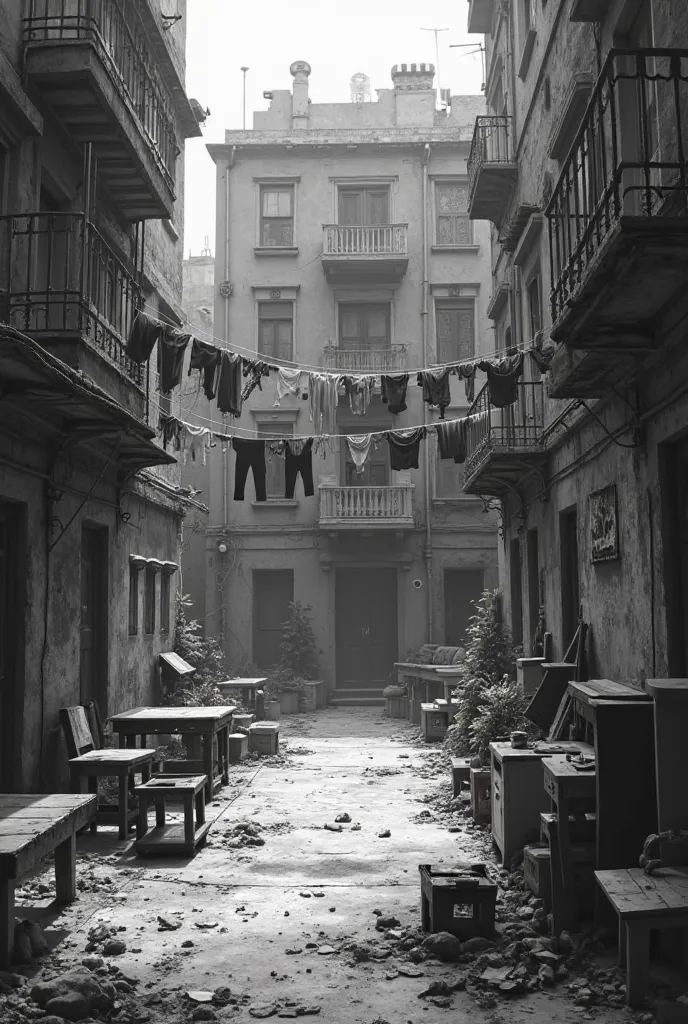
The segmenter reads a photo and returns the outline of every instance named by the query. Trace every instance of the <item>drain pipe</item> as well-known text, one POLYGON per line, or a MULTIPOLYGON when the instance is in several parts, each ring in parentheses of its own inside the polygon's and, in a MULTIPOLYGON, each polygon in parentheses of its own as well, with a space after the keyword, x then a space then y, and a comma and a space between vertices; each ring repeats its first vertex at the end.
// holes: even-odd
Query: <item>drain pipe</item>
MULTIPOLYGON (((421 154, 422 170, 422 334, 422 365, 427 368, 429 361, 428 307, 429 303, 428 262, 428 183, 429 165, 431 149, 427 142, 421 154)), ((427 643, 433 643, 434 625, 433 602, 434 598, 433 583, 430 461, 429 444, 426 448, 423 479, 424 489, 425 545, 424 553, 426 572, 427 595, 426 602, 427 626, 427 643)), ((423 402, 424 422, 428 423, 428 406, 423 402)))
MULTIPOLYGON (((224 282, 230 283, 230 174, 235 162, 236 147, 232 146, 225 173, 225 201, 224 224, 224 282)), ((226 445, 222 452, 223 519, 223 527, 226 532, 229 525, 228 502, 228 463, 229 453, 226 445)), ((227 287, 223 295, 224 305, 224 343, 229 344, 229 308, 231 292, 227 287)))

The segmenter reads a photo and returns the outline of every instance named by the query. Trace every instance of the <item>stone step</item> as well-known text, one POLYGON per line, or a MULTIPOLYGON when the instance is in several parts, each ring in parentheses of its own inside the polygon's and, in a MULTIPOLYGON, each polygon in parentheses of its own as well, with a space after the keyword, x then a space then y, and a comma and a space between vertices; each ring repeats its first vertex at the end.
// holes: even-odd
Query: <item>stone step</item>
POLYGON ((384 706, 384 699, 375 697, 338 697, 333 694, 330 699, 330 704, 333 705, 343 707, 366 706, 384 706))

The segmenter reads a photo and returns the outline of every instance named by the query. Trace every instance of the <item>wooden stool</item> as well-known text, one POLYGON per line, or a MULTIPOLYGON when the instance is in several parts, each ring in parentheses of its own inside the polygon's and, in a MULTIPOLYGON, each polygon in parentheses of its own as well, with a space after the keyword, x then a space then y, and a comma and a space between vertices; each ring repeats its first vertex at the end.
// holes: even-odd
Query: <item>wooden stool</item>
POLYGON ((135 788, 139 799, 139 811, 135 849, 142 854, 172 854, 181 853, 193 856, 198 846, 204 843, 211 824, 205 822, 205 788, 208 778, 204 774, 184 776, 166 775, 162 774, 135 788), (184 825, 166 823, 166 801, 183 804, 184 825), (148 806, 151 799, 156 805, 156 826, 148 828, 148 806))
POLYGON ((279 730, 280 726, 278 722, 264 722, 252 724, 249 729, 249 751, 268 755, 279 753, 279 730))
POLYGON ((255 715, 251 713, 237 713, 232 715, 232 730, 243 729, 248 730, 255 720, 255 715))
POLYGON ((470 758, 451 758, 452 786, 452 794, 454 797, 458 796, 463 788, 470 788, 470 758))
POLYGON ((419 865, 421 881, 421 923, 424 930, 434 933, 446 931, 463 940, 476 936, 491 938, 494 933, 495 911, 498 886, 484 878, 461 869, 444 868, 439 865, 419 865), (470 909, 468 914, 455 915, 455 907, 470 909))
POLYGON ((229 746, 229 761, 235 763, 239 762, 248 756, 249 750, 249 739, 247 734, 241 733, 233 733, 228 736, 229 746))

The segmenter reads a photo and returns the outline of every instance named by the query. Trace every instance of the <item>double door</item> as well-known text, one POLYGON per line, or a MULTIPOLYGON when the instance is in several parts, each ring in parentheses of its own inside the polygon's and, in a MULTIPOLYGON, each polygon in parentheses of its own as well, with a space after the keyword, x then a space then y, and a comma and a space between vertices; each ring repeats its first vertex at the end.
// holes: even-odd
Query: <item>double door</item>
POLYGON ((395 662, 398 658, 397 615, 397 568, 374 568, 338 569, 336 575, 335 609, 336 631, 336 672, 338 689, 380 689, 387 685, 395 662))

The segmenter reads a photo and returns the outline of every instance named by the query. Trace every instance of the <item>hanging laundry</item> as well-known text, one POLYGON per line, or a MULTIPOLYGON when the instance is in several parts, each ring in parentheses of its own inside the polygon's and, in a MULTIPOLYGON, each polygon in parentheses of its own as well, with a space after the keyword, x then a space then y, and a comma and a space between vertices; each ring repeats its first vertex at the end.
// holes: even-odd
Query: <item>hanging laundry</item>
POLYGON ((150 317, 142 311, 138 311, 131 326, 125 350, 126 355, 136 363, 141 364, 148 360, 155 345, 162 332, 164 325, 150 317))
POLYGON ((368 457, 373 446, 377 447, 383 434, 364 434, 362 435, 350 435, 346 438, 350 454, 358 475, 362 475, 368 457))
POLYGON ((418 374, 417 383, 423 390, 423 399, 428 405, 440 408, 440 419, 444 419, 444 410, 451 402, 450 385, 450 370, 446 368, 438 371, 423 371, 418 374))
POLYGON ((203 390, 209 401, 215 397, 221 359, 221 350, 213 345, 194 338, 191 351, 188 374, 189 376, 193 370, 201 371, 203 382, 203 390))
POLYGON ((349 397, 350 408, 353 414, 359 416, 365 415, 373 395, 374 387, 374 378, 370 376, 361 376, 351 377, 347 376, 342 379, 346 392, 349 397))
POLYGON ((241 439, 234 437, 231 442, 236 454, 234 501, 244 501, 245 486, 249 469, 252 470, 256 500, 261 503, 267 501, 266 485, 265 440, 259 440, 241 439))
POLYGON ((520 352, 511 356, 507 356, 495 361, 482 361, 477 365, 487 373, 490 402, 495 408, 503 408, 515 403, 518 397, 518 381, 523 371, 524 353, 520 352))
POLYGON ((183 429, 181 435, 181 448, 183 455, 183 461, 186 465, 190 455, 192 461, 201 461, 205 467, 208 453, 214 446, 209 428, 192 426, 191 424, 183 423, 182 425, 183 429))
POLYGON ((310 497, 314 495, 314 489, 312 461, 313 438, 302 441, 285 440, 285 457, 286 461, 285 476, 285 497, 293 500, 297 478, 301 474, 305 497, 310 497))
POLYGON ((160 338, 160 391, 165 394, 170 392, 181 383, 185 351, 191 338, 191 334, 185 334, 175 328, 163 328, 160 338))
POLYGON ((242 406, 242 360, 240 356, 236 355, 226 350, 222 350, 219 374, 217 386, 217 401, 218 409, 223 413, 228 413, 236 417, 241 416, 242 406))
POLYGON ((542 335, 540 335, 539 340, 528 350, 532 360, 538 370, 541 374, 549 371, 554 354, 557 348, 551 341, 544 345, 542 339, 542 335))
POLYGON ((436 424, 439 457, 443 460, 453 458, 455 463, 461 464, 465 462, 467 453, 466 444, 467 418, 460 420, 452 420, 436 424))
POLYGON ((383 375, 381 379, 381 398, 382 402, 388 405, 389 412, 395 415, 407 410, 406 399, 406 394, 409 378, 409 374, 402 374, 400 375, 383 375))
POLYGON ((465 380, 465 388, 466 398, 469 403, 474 402, 475 392, 475 380, 477 368, 475 363, 456 367, 456 372, 459 379, 465 380))
POLYGON ((176 417, 161 413, 159 417, 158 428, 158 433, 162 438, 163 449, 166 451, 170 444, 176 452, 181 450, 181 436, 184 429, 184 424, 176 417))
POLYGON ((277 390, 276 399, 274 403, 275 407, 279 406, 282 399, 286 396, 290 394, 298 397, 301 392, 301 383, 302 371, 298 369, 290 369, 279 367, 277 369, 277 390))
POLYGON ((426 427, 417 427, 406 430, 388 431, 387 438, 390 449, 390 465, 392 469, 398 471, 419 468, 419 449, 421 440, 427 435, 426 427))
POLYGON ((262 378, 268 377, 272 367, 263 361, 259 360, 249 360, 243 359, 243 377, 249 379, 244 387, 241 396, 242 402, 246 401, 256 387, 262 391, 262 378))
POLYGON ((336 414, 338 402, 338 389, 341 382, 341 376, 312 373, 309 378, 310 418, 314 425, 314 433, 319 434, 330 434, 336 431, 336 414))

